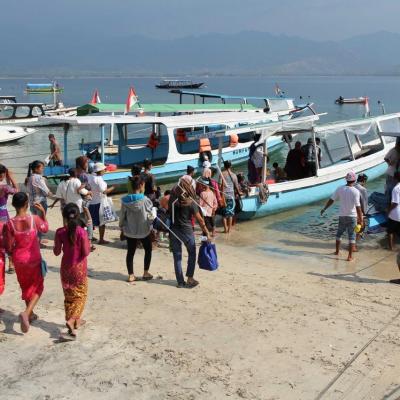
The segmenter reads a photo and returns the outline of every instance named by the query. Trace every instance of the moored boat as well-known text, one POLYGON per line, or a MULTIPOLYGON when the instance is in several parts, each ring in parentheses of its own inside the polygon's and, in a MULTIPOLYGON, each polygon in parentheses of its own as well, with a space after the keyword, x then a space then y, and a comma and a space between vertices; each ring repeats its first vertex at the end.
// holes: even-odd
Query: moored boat
POLYGON ((46 93, 44 94, 53 93, 60 93, 64 91, 64 88, 59 86, 59 84, 55 82, 51 83, 27 83, 25 91, 28 93, 33 94, 41 94, 46 93))
POLYGON ((159 89, 196 89, 202 87, 204 84, 204 82, 194 82, 191 80, 166 79, 165 79, 160 82, 161 83, 154 85, 159 89))
POLYGON ((17 141, 25 137, 30 135, 35 132, 35 129, 16 126, 0 126, 0 144, 3 144, 17 141))
POLYGON ((349 98, 344 98, 341 96, 335 100, 335 103, 340 105, 349 104, 366 104, 368 100, 368 98, 367 97, 363 97, 349 98))
MULTIPOLYGON (((248 159, 249 148, 253 141, 255 131, 274 121, 278 121, 279 117, 277 113, 251 112, 225 112, 221 113, 213 113, 159 117, 155 116, 109 115, 74 117, 66 117, 40 118, 44 123, 63 124, 65 128, 64 139, 64 160, 68 160, 68 128, 73 125, 83 127, 96 126, 100 128, 100 143, 97 154, 94 158, 106 163, 118 165, 119 169, 114 172, 107 173, 104 178, 109 183, 115 185, 125 184, 127 178, 130 174, 129 168, 132 164, 141 163, 146 159, 152 160, 154 166, 152 172, 160 182, 172 179, 182 175, 188 165, 198 168, 202 165, 200 139, 204 134, 209 140, 209 156, 214 166, 218 161, 219 152, 225 160, 230 160, 235 164, 240 163, 248 159), (112 154, 106 154, 106 126, 114 126, 117 132, 117 152, 112 154)), ((64 173, 68 166, 48 168, 44 174, 52 176, 64 173)), ((279 136, 270 139, 270 146, 281 146, 283 142, 279 136)))
MULTIPOLYGON (((328 198, 339 186, 344 184, 344 177, 351 170, 357 173, 366 173, 370 180, 377 178, 383 174, 387 167, 384 158, 388 150, 394 146, 394 142, 385 138, 384 132, 391 131, 400 133, 400 113, 383 115, 378 117, 333 123, 325 125, 314 125, 308 129, 308 133, 313 139, 314 146, 317 135, 321 140, 322 151, 325 155, 324 162, 320 165, 317 161, 317 172, 316 176, 295 180, 269 184, 268 189, 269 195, 267 201, 260 200, 259 187, 254 187, 248 197, 242 199, 243 206, 238 218, 244 220, 257 218, 284 211, 297 207, 302 206, 328 198)), ((290 126, 285 126, 278 132, 282 134, 291 132, 290 126)))

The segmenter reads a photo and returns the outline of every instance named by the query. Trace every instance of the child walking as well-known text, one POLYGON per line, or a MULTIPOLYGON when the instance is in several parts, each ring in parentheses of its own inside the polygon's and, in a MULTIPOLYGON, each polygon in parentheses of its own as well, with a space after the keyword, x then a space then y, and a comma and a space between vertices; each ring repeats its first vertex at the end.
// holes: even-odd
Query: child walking
POLYGON ((64 295, 65 318, 69 336, 75 338, 77 329, 86 323, 81 319, 87 298, 88 285, 87 276, 87 258, 90 253, 90 245, 87 233, 81 225, 80 211, 77 205, 69 202, 64 208, 62 214, 63 216, 64 226, 56 231, 53 253, 57 256, 63 252, 61 263, 61 279, 64 295))
POLYGON ((34 308, 38 302, 42 294, 44 287, 44 281, 42 271, 42 259, 40 251, 39 234, 48 232, 48 224, 46 218, 46 212, 42 205, 36 202, 33 206, 39 215, 32 215, 28 213, 29 203, 27 193, 19 192, 13 195, 12 204, 16 211, 16 216, 8 221, 4 228, 4 242, 7 253, 11 255, 17 277, 22 293, 22 298, 26 304, 26 309, 19 314, 22 333, 27 333, 33 320, 37 319, 37 315, 34 314, 34 308))

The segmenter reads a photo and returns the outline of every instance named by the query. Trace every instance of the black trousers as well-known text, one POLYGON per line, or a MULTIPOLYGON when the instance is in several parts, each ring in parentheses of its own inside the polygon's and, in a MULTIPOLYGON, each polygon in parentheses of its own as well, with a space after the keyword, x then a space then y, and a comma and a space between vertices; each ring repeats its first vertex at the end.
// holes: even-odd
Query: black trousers
POLYGON ((134 238, 127 238, 127 247, 126 264, 129 276, 133 274, 133 262, 137 246, 138 241, 141 241, 145 252, 144 257, 144 271, 148 271, 150 267, 152 255, 152 244, 151 237, 149 234, 147 237, 138 239, 134 238))

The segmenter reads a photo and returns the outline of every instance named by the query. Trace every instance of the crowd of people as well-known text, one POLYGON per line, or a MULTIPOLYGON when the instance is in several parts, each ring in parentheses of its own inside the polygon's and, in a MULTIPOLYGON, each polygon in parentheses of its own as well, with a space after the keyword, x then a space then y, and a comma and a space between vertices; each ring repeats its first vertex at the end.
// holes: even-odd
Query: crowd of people
MULTIPOLYGON (((25 183, 27 191, 20 191, 12 174, 5 166, 0 165, 0 293, 4 292, 6 259, 9 258, 9 273, 16 273, 26 307, 19 315, 22 333, 28 332, 31 324, 37 317, 34 311, 43 291, 47 265, 41 254, 41 249, 47 242, 45 235, 48 231, 47 210, 60 203, 63 226, 56 230, 53 251, 56 256, 62 255, 60 271, 62 288, 64 293, 65 318, 68 338, 75 338, 78 330, 85 322, 82 318, 87 296, 87 259, 90 253, 97 250, 95 245, 107 245, 106 234, 106 221, 116 221, 105 218, 106 209, 103 204, 115 187, 109 187, 103 178, 106 168, 104 164, 97 162, 92 165, 87 157, 81 156, 76 159, 75 168, 69 169, 68 174, 59 184, 56 191, 52 193, 44 176, 44 162, 38 160, 30 163, 25 183), (10 219, 7 209, 7 199, 11 194, 16 216, 10 219), (98 239, 93 233, 98 230, 98 239)), ((204 240, 211 241, 216 234, 215 218, 217 213, 222 216, 225 234, 232 230, 238 201, 242 192, 238 177, 233 171, 230 161, 225 161, 224 170, 218 181, 214 179, 216 171, 205 162, 199 178, 195 179, 195 169, 188 165, 186 172, 173 187, 162 194, 153 174, 151 161, 145 159, 143 166, 133 165, 127 184, 128 193, 121 198, 121 209, 119 218, 120 240, 126 242, 127 251, 126 255, 127 281, 131 283, 138 279, 146 281, 154 278, 150 272, 153 249, 163 238, 168 237, 178 288, 193 288, 200 283, 194 279, 196 260, 195 223, 199 225, 204 240), (134 257, 139 244, 144 248, 144 273, 139 279, 134 272, 134 257), (182 267, 183 248, 187 250, 188 260, 185 279, 182 267)))
MULTIPOLYGON (((82 318, 88 292, 87 269, 87 259, 90 253, 96 250, 95 244, 106 246, 109 242, 105 239, 107 223, 117 221, 108 215, 110 205, 108 195, 114 191, 114 187, 109 187, 103 177, 107 167, 100 162, 90 164, 90 160, 84 155, 75 160, 75 168, 69 169, 67 177, 60 182, 55 193, 51 192, 43 175, 44 163, 37 160, 30 164, 25 184, 26 191, 20 191, 12 173, 4 166, 0 164, 0 295, 4 291, 6 259, 8 255, 10 273, 16 273, 26 307, 19 315, 22 333, 28 332, 31 324, 37 317, 34 311, 43 291, 47 265, 41 254, 41 248, 46 242, 45 235, 49 228, 46 216, 49 199, 53 199, 50 209, 59 201, 63 224, 55 233, 53 251, 56 256, 62 255, 60 271, 62 288, 64 293, 65 318, 68 338, 75 338, 78 330, 85 322, 82 318), (16 216, 10 219, 7 209, 7 200, 11 194, 16 216), (93 234, 98 229, 98 240, 93 234)), ((186 172, 172 188, 162 193, 152 172, 152 162, 146 159, 142 166, 134 165, 127 183, 127 194, 122 197, 119 224, 121 241, 126 241, 126 255, 127 281, 131 283, 138 279, 146 281, 154 278, 150 272, 153 250, 162 239, 167 237, 172 255, 178 288, 194 288, 200 283, 194 279, 196 263, 195 225, 197 221, 204 240, 209 241, 216 235, 215 215, 220 214, 223 222, 223 233, 230 233, 235 223, 235 216, 240 210, 241 197, 249 193, 249 183, 242 174, 235 174, 230 161, 225 161, 223 170, 216 181, 216 169, 212 168, 208 159, 204 159, 200 177, 195 179, 195 168, 188 166, 186 172), (139 244, 144 249, 144 271, 140 279, 134 272, 134 257, 139 244), (187 251, 188 259, 185 278, 182 267, 183 247, 187 251)), ((364 218, 368 210, 367 175, 361 174, 357 177, 352 171, 346 175, 346 185, 338 188, 321 211, 321 215, 336 201, 340 202, 335 254, 339 254, 342 236, 347 231, 349 242, 348 262, 353 260, 353 253, 357 251, 356 242, 364 225, 364 218)), ((395 234, 400 235, 400 141, 385 159, 389 166, 387 174, 387 194, 390 198, 388 230, 389 246, 393 250, 395 234)), ((289 153, 285 169, 274 163, 272 173, 276 181, 293 178, 287 164, 302 166, 294 169, 301 176, 314 173, 314 167, 321 159, 320 148, 309 141, 303 148, 299 141, 289 153)), ((257 177, 267 156, 255 140, 252 146, 250 159, 255 160, 253 172, 257 177)), ((56 145, 50 140, 53 149, 56 145)))

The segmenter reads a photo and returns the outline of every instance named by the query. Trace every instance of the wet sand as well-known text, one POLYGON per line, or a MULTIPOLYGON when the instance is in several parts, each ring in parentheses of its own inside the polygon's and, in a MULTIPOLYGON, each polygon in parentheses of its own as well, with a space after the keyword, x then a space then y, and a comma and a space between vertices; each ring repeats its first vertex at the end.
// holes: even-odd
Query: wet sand
MULTIPOLYGON (((332 255, 334 242, 323 237, 318 238, 285 230, 294 212, 264 220, 240 224, 228 238, 220 234, 216 240, 221 267, 217 272, 195 271, 201 286, 191 289, 176 289, 171 253, 165 248, 154 250, 151 271, 158 279, 148 282, 126 283, 125 255, 116 225, 109 227, 106 234, 112 245, 98 247, 89 259, 89 298, 84 318, 88 321, 75 342, 63 343, 59 341, 60 331, 64 331, 63 296, 60 283, 58 260, 48 248, 42 252, 50 267, 45 283, 45 291, 37 309, 40 318, 26 335, 21 335, 17 317, 23 306, 15 275, 6 275, 6 292, 0 299, 0 306, 7 311, 0 316, 0 351, 3 361, 0 365, 0 399, 233 399, 315 399, 349 360, 388 322, 399 312, 399 286, 388 283, 389 279, 400 278, 395 261, 396 254, 382 249, 375 238, 364 241, 354 263, 346 262, 346 250, 337 258, 332 255)), ((326 394, 326 399, 394 399, 400 396, 399 318, 382 333, 358 358, 326 394)), ((58 207, 49 213, 52 232, 60 225, 61 219, 58 207)), ((143 250, 138 250, 135 262, 136 275, 142 274, 143 250)))

